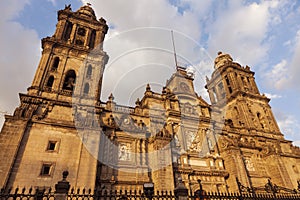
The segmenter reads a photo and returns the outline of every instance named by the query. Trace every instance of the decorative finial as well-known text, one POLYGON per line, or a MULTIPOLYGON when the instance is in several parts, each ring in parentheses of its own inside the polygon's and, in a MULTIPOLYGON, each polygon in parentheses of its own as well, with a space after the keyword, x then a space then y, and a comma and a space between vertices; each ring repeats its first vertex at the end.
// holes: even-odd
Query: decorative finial
POLYGON ((137 105, 141 104, 140 103, 140 101, 138 97, 135 103, 137 105))
POLYGON ((87 6, 91 6, 92 4, 88 2, 89 3, 86 3, 87 6))
POLYGON ((209 82, 209 79, 206 75, 206 82, 209 82))
POLYGON ((71 4, 66 5, 65 3, 65 10, 67 10, 71 11, 71 4))
POLYGON ((146 91, 151 91, 151 88, 149 82, 146 87, 146 91))
POLYGON ((111 93, 109 97, 108 96, 109 101, 113 101, 114 99, 114 97, 112 93, 111 93))
POLYGON ((67 180, 66 179, 69 174, 70 173, 66 170, 67 171, 63 171, 62 176, 63 174, 63 180, 67 180))
POLYGON ((217 54, 217 55, 221 55, 222 53, 220 50, 217 54))

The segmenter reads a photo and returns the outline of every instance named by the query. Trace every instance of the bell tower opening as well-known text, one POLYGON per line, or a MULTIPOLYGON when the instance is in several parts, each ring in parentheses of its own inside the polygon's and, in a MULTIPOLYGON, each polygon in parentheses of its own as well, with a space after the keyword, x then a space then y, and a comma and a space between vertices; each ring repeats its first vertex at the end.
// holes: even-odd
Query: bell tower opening
POLYGON ((53 71, 57 71, 59 65, 59 61, 60 61, 59 57, 55 57, 53 61, 52 67, 51 70, 53 71))
POLYGON ((76 74, 74 70, 69 70, 66 74, 64 81, 63 89, 66 90, 74 91, 73 90, 75 86, 76 80, 76 74))
POLYGON ((54 81, 54 76, 50 76, 48 80, 46 85, 48 88, 52 88, 54 81))
POLYGON ((93 29, 90 36, 89 45, 88 44, 89 48, 93 49, 95 46, 96 31, 94 30, 93 29))
POLYGON ((71 33, 73 26, 73 24, 71 22, 67 21, 66 23, 65 30, 63 35, 63 39, 64 41, 68 41, 70 39, 71 33))

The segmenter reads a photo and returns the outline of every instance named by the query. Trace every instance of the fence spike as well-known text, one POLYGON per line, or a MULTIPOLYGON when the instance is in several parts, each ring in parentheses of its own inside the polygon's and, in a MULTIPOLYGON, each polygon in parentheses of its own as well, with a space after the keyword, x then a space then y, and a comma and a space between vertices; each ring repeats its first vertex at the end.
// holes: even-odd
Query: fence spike
POLYGON ((29 188, 29 194, 31 194, 33 189, 32 186, 29 188))
POLYGON ((22 189, 22 194, 24 194, 26 189, 24 186, 22 189))
POLYGON ((82 193, 85 194, 86 189, 84 188, 83 187, 82 193))
POLYGON ((91 188, 88 189, 88 194, 91 194, 91 188))

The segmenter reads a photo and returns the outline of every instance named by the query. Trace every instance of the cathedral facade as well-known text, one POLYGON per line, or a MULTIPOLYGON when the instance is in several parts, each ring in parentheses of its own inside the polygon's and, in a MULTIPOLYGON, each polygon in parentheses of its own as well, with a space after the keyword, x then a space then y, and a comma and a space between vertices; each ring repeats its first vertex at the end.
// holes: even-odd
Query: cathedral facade
POLYGON ((233 61, 230 55, 219 52, 214 63, 214 72, 206 81, 206 86, 210 99, 210 104, 195 93, 193 70, 178 66, 159 94, 151 90, 151 85, 146 86, 143 98, 137 100, 134 107, 118 105, 111 94, 106 102, 100 101, 103 73, 109 57, 103 49, 103 43, 108 27, 104 19, 97 19, 93 10, 88 4, 73 12, 69 5, 58 12, 58 23, 53 36, 42 39, 42 55, 32 83, 26 94, 20 94, 20 104, 11 116, 7 114, 0 136, 0 187, 8 188, 15 187, 53 187, 61 177, 62 171, 69 170, 68 182, 75 188, 142 189, 144 183, 153 183, 156 190, 174 190, 180 178, 190 191, 198 191, 200 179, 204 190, 225 192, 238 190, 237 180, 246 187, 258 188, 265 185, 270 178, 276 185, 292 189, 297 187, 297 182, 300 178, 300 149, 284 138, 280 131, 269 104, 270 99, 260 93, 256 84, 253 71, 233 61))

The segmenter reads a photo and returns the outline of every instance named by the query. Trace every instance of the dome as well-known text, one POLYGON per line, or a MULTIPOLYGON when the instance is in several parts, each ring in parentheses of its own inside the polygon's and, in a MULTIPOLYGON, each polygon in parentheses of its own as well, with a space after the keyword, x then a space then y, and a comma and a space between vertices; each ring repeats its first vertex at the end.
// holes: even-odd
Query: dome
POLYGON ((91 18, 96 19, 96 16, 94 11, 91 7, 89 3, 88 5, 85 5, 79 8, 76 12, 77 14, 78 12, 81 16, 85 16, 91 18))
POLYGON ((225 63, 229 63, 233 61, 232 57, 229 54, 225 54, 221 52, 218 52, 218 56, 216 58, 214 62, 215 66, 215 70, 216 69, 225 64, 225 63))

